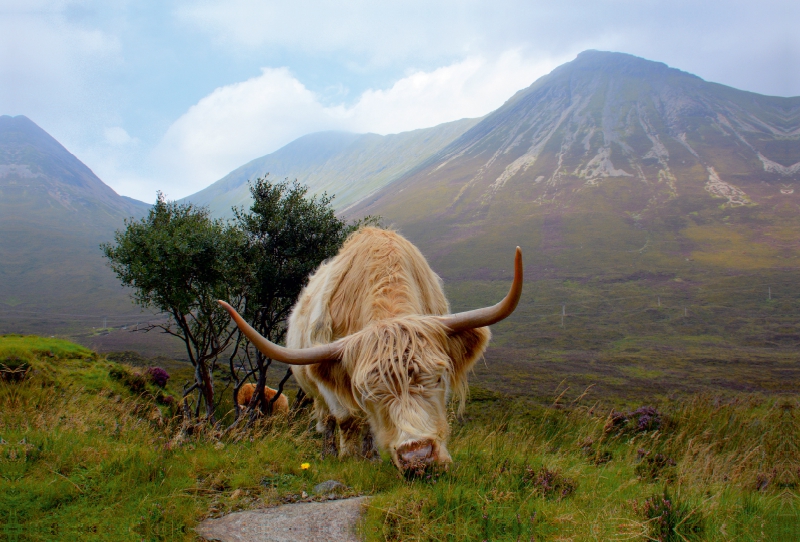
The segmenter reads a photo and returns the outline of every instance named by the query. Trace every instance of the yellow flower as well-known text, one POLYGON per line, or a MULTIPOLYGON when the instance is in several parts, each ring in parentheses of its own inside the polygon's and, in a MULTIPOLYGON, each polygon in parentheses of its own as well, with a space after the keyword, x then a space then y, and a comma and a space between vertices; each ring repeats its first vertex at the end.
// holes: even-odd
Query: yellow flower
POLYGON ((300 467, 301 467, 302 470, 308 470, 310 467, 310 463, 302 463, 300 467))

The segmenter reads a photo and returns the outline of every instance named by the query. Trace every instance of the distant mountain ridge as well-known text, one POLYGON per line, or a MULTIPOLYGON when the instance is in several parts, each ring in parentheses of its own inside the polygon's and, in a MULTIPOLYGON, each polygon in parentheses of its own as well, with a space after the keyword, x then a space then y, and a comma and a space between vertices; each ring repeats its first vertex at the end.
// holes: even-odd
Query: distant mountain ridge
MULTIPOLYGON (((32 313, 49 314, 51 323, 61 320, 69 326, 69 313, 108 314, 131 313, 135 311, 110 270, 106 267, 99 248, 100 243, 112 240, 114 230, 123 227, 124 218, 144 216, 150 205, 117 194, 100 180, 92 171, 37 125, 25 116, 0 116, 0 328, 19 330, 32 313), (10 313, 11 308, 22 313, 10 313)), ((43 322, 38 320, 27 323, 34 326, 43 322)))
POLYGON ((481 119, 463 119, 429 128, 383 136, 375 134, 356 134, 344 132, 318 132, 301 137, 275 152, 247 163, 205 189, 184 199, 193 203, 208 206, 216 216, 232 216, 231 207, 247 205, 250 199, 247 181, 269 174, 272 180, 297 179, 314 193, 326 192, 335 196, 333 204, 336 209, 345 209, 415 168, 477 123, 481 119))
POLYGON ((788 98, 763 96, 704 81, 699 77, 627 54, 586 51, 516 95, 426 162, 425 167, 407 174, 351 209, 350 213, 378 213, 415 229, 448 225, 461 230, 466 222, 478 223, 508 216, 509 209, 563 213, 580 210, 587 199, 620 189, 626 194, 620 200, 604 199, 621 216, 643 221, 676 204, 682 197, 700 198, 710 205, 745 206, 760 204, 798 205, 795 188, 800 177, 800 97, 788 98))

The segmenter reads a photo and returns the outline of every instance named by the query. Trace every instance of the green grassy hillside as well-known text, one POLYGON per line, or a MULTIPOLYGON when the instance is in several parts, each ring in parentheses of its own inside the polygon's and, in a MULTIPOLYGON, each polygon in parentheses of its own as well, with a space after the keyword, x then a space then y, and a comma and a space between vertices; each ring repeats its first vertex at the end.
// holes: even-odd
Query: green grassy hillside
POLYGON ((307 414, 260 424, 251 430, 229 432, 205 427, 184 428, 169 397, 181 387, 181 374, 173 374, 165 391, 142 378, 139 368, 113 363, 82 347, 60 340, 5 335, 0 340, 0 537, 9 540, 194 540, 192 528, 199 520, 231 511, 317 498, 311 488, 331 478, 349 486, 344 495, 374 495, 361 529, 367 540, 793 540, 800 534, 796 443, 800 434, 797 398, 771 398, 758 394, 738 394, 724 398, 707 395, 615 411, 610 403, 597 403, 593 395, 566 392, 543 404, 474 388, 464 417, 453 416, 452 452, 455 463, 449 471, 403 478, 387 460, 377 464, 360 460, 318 459, 321 442, 309 429, 307 414))

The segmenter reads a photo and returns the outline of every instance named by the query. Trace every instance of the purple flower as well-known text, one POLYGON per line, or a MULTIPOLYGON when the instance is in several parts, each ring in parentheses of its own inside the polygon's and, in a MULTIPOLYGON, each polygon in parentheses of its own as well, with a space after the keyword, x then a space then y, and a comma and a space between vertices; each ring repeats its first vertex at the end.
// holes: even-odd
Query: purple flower
POLYGON ((643 406, 630 414, 629 416, 637 420, 636 426, 638 431, 644 431, 658 429, 660 428, 662 423, 661 416, 657 409, 651 406, 643 406))
POLYGON ((149 367, 146 371, 150 378, 151 382, 159 387, 164 388, 167 382, 170 377, 168 373, 163 369, 159 367, 149 367))

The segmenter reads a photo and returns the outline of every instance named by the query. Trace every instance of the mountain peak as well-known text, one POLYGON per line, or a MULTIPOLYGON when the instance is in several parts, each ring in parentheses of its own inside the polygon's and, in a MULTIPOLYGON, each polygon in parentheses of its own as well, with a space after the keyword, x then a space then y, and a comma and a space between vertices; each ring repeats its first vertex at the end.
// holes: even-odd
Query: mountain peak
POLYGON ((396 218, 391 209, 414 209, 406 198, 427 202, 430 206, 415 205, 420 211, 415 224, 423 224, 429 215, 440 221, 476 224, 493 216, 536 215, 544 208, 561 212, 592 209, 586 201, 602 201, 621 216, 646 220, 688 198, 714 208, 747 207, 791 200, 800 176, 800 97, 782 98, 763 96, 704 81, 697 76, 629 54, 589 50, 533 83, 433 157, 424 169, 410 174, 374 197, 358 211, 396 218))
POLYGON ((559 67, 552 73, 561 72, 573 73, 577 71, 600 72, 610 75, 647 78, 671 75, 687 77, 701 81, 702 79, 695 75, 673 68, 662 62, 653 61, 625 53, 594 50, 587 50, 578 54, 574 60, 559 67))
POLYGON ((13 116, 3 115, 0 119, 0 163, 8 164, 15 159, 15 153, 25 146, 29 145, 51 154, 59 156, 63 159, 69 156, 79 163, 81 162, 72 155, 54 138, 34 122, 24 115, 13 116))
POLYGON ((100 203, 118 213, 125 215, 140 214, 142 202, 134 204, 123 199, 97 177, 91 170, 41 127, 24 115, 14 116, 2 115, 0 119, 0 192, 13 194, 22 189, 46 199, 74 212, 91 202, 100 203))
MULTIPOLYGON (((130 311, 127 296, 105 263, 98 245, 112 240, 115 230, 124 226, 124 219, 145 214, 149 205, 118 195, 106 185, 85 165, 38 125, 25 116, 0 116, 0 246, 0 305, 22 305, 25 311, 42 311, 56 314, 59 318, 35 320, 26 330, 41 329, 60 330, 76 324, 68 319, 62 320, 58 313, 91 313, 107 310, 109 316, 130 311)), ((19 314, 0 311, 0 329, 20 330, 19 314)))

